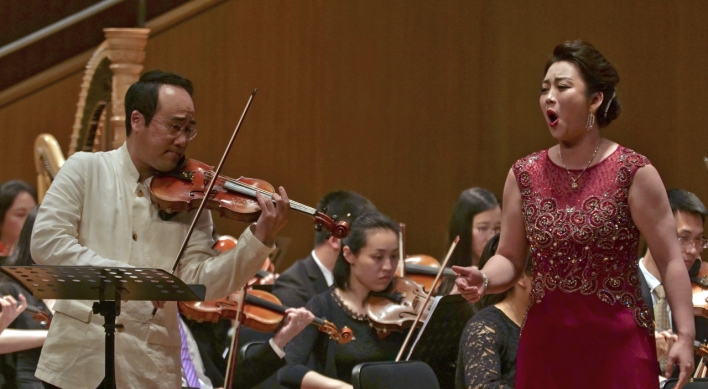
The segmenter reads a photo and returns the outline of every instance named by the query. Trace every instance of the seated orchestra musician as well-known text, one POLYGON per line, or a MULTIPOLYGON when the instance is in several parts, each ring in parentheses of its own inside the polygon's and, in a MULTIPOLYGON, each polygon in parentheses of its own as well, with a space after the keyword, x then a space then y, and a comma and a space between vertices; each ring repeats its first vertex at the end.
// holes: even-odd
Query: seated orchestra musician
MULTIPOLYGON (((468 321, 460 340, 455 387, 460 389, 514 388, 516 368, 516 352, 519 344, 520 328, 527 308, 532 285, 532 260, 528 260, 524 274, 510 289, 503 293, 486 295, 477 303, 478 312, 468 321)), ((479 264, 480 268, 495 254, 499 239, 499 233, 489 240, 480 258, 479 264)))
MULTIPOLYGON (((501 230, 501 209, 499 201, 493 193, 486 189, 478 187, 474 187, 465 190, 461 193, 453 208, 448 225, 447 246, 449 247, 457 236, 461 237, 446 267, 478 265, 482 252, 490 238, 501 230)), ((443 295, 456 291, 454 284, 454 278, 445 278, 438 290, 438 294, 443 295)))
POLYGON ((352 330, 354 339, 347 344, 338 344, 311 326, 306 328, 290 342, 286 349, 287 365, 278 372, 280 384, 290 388, 351 388, 352 368, 361 362, 394 360, 406 334, 399 332, 392 332, 382 339, 370 323, 367 313, 367 300, 371 292, 385 291, 391 283, 399 260, 398 245, 398 226, 388 217, 377 212, 369 212, 358 217, 351 223, 349 236, 342 241, 342 249, 334 268, 334 287, 310 299, 306 306, 317 317, 323 317, 334 323, 341 329, 346 326, 352 330), (314 367, 305 366, 311 355, 313 359, 314 367))
POLYGON ((36 190, 29 184, 21 180, 11 180, 0 185, 0 257, 5 257, 9 256, 19 237, 21 229, 28 214, 37 204, 37 197, 36 190))
MULTIPOLYGON (((302 307, 313 297, 328 290, 334 282, 332 272, 341 250, 341 240, 323 230, 315 233, 315 246, 308 257, 297 261, 277 278, 273 286, 273 293, 285 306, 294 307, 302 307)), ((326 210, 329 215, 338 215, 338 220, 350 223, 358 216, 366 212, 376 210, 375 206, 366 198, 352 191, 335 191, 327 194, 320 200, 317 207, 318 211, 326 210)))
MULTIPOLYGON (((311 312, 303 308, 288 308, 286 312, 282 325, 268 343, 255 345, 245 358, 238 358, 234 368, 232 384, 229 389, 250 389, 262 382, 277 371, 281 367, 285 366, 284 349, 288 342, 304 328, 311 323, 314 318, 311 312)), ((200 354, 202 353, 202 345, 194 341, 189 328, 183 328, 187 339, 187 352, 192 360, 199 384, 200 389, 224 388, 226 371, 220 371, 219 380, 215 380, 208 376, 200 354)), ((182 374, 182 387, 190 387, 188 374, 183 367, 182 374)))
POLYGON ((6 295, 1 297, 0 298, 0 307, 2 307, 2 312, 0 312, 0 339, 3 339, 2 343, 5 343, 2 335, 8 327, 26 308, 27 304, 24 296, 19 296, 19 306, 17 299, 10 295, 6 295))
MULTIPOLYGON (((171 268, 196 211, 172 214, 156 210, 150 196, 150 183, 156 173, 173 171, 184 157, 189 144, 197 133, 191 81, 175 74, 151 70, 128 89, 125 98, 127 141, 117 150, 98 153, 75 153, 65 162, 45 196, 37 216, 31 244, 32 258, 39 263, 50 265, 82 265, 102 267, 127 267, 171 268)), ((270 202, 260 195, 255 196, 262 211, 257 223, 244 230, 235 249, 217 256, 212 249, 212 219, 209 212, 202 213, 175 273, 185 282, 207 285, 206 299, 211 300, 228 295, 241 287, 255 274, 271 251, 277 234, 288 221, 289 199, 281 187, 270 202)), ((128 301, 122 304, 117 322, 124 326, 124 331, 115 334, 115 359, 117 388, 181 388, 181 340, 178 321, 177 305, 173 302, 128 301), (152 315, 154 307, 158 308, 156 315, 152 315)), ((55 305, 55 314, 35 374, 49 387, 93 389, 99 386, 104 378, 104 342, 103 317, 93 314, 90 302, 60 299, 55 305)))
MULTIPOLYGON (((672 189, 667 191, 669 202, 676 222, 677 234, 684 263, 689 271, 689 275, 694 282, 701 265, 701 252, 708 247, 708 242, 705 237, 703 226, 708 215, 708 211, 705 206, 696 195, 683 189, 672 189)), ((639 260, 641 289, 645 300, 653 306, 652 312, 656 326, 657 348, 661 373, 665 374, 667 356, 673 337, 666 334, 672 331, 673 325, 671 314, 663 288, 664 280, 662 280, 650 249, 648 249, 644 257, 639 260)), ((700 316, 695 316, 696 340, 702 343, 708 343, 708 319, 700 316)))
MULTIPOLYGON (((47 329, 52 316, 51 309, 55 301, 51 300, 44 301, 34 297, 16 282, 4 274, 0 274, 0 294, 7 295, 26 302, 26 306, 34 308, 30 310, 25 310, 7 327, 14 330, 11 336, 1 341, 0 353, 11 352, 0 358, 0 373, 3 379, 3 388, 32 389, 43 389, 43 384, 34 375, 40 355, 41 348, 47 335, 47 329), (44 314, 37 314, 36 309, 41 310, 44 314)), ((0 265, 5 266, 31 266, 35 264, 30 254, 30 240, 37 212, 37 207, 31 209, 27 216, 12 254, 0 265)))

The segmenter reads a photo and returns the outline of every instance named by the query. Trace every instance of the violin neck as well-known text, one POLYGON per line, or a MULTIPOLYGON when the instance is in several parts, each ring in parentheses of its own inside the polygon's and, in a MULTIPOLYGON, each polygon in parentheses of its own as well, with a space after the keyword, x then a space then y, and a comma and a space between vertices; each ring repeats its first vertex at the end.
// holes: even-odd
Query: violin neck
MULTIPOLYGON (((407 273, 425 275, 435 276, 439 273, 439 268, 435 267, 417 265, 413 264, 405 264, 405 270, 407 273)), ((455 278, 456 274, 453 270, 449 268, 445 268, 442 275, 444 277, 455 278)))
MULTIPOLYGON (((272 193, 259 188, 244 184, 234 180, 228 180, 223 184, 224 189, 252 197, 256 198, 256 192, 258 192, 264 197, 272 199, 272 193)), ((304 213, 313 216, 317 214, 317 210, 313 208, 292 200, 290 200, 290 208, 296 211, 304 213)))
MULTIPOLYGON (((245 302, 247 303, 271 310, 278 313, 285 315, 285 311, 288 307, 283 306, 261 298, 246 293, 245 302)), ((325 326, 325 320, 315 317, 311 324, 318 326, 325 326)))
POLYGON ((250 294, 246 294, 245 301, 247 303, 255 305, 260 307, 265 308, 278 313, 284 314, 287 307, 283 306, 261 298, 250 294))

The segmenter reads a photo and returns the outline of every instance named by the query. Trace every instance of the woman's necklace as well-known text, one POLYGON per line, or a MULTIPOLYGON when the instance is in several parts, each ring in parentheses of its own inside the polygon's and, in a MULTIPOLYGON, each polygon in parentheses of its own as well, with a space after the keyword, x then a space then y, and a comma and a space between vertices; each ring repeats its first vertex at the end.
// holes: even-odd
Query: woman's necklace
POLYGON ((337 305, 339 305, 346 314, 351 318, 358 321, 364 321, 368 320, 367 314, 361 314, 356 312, 347 305, 339 294, 339 290, 336 288, 332 288, 331 293, 337 305))
POLYGON ((602 142, 603 138, 600 138, 600 140, 590 159, 585 167, 582 171, 575 179, 565 164, 562 157, 561 151, 561 147, 559 144, 558 154, 561 162, 564 168, 572 181, 571 186, 572 189, 578 189, 578 184, 577 182, 583 174, 591 164, 595 157, 597 153, 602 142))

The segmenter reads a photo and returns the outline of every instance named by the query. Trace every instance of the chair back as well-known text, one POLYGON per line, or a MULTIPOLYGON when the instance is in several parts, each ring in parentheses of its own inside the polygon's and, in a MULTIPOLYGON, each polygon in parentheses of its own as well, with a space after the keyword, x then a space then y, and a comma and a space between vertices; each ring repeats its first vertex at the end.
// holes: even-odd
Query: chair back
MULTIPOLYGON (((682 388, 687 389, 708 389, 708 378, 696 378, 690 380, 692 381, 688 383, 682 388)), ((678 382, 678 378, 671 378, 666 380, 661 387, 664 389, 674 389, 678 382)))
POLYGON ((239 348, 237 359, 238 357, 238 360, 243 360, 250 356, 254 350, 258 350, 256 346, 261 345, 266 343, 266 341, 250 341, 239 348))
POLYGON ((423 362, 417 361, 411 361, 399 362, 387 361, 385 362, 367 362, 356 365, 353 370, 352 375, 352 384, 354 389, 441 389, 435 373, 430 366, 423 362))

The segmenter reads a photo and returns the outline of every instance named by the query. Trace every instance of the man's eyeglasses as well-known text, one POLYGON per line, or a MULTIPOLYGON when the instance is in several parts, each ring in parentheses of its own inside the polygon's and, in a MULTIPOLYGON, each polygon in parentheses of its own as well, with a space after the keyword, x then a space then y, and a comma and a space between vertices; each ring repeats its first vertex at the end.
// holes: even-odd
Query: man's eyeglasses
POLYGON ((702 237, 700 238, 693 239, 682 237, 678 237, 679 244, 684 248, 688 248, 692 246, 692 245, 698 249, 702 248, 703 249, 708 249, 708 239, 702 237))
POLYGON ((184 132, 186 139, 188 142, 194 139, 198 132, 197 128, 195 126, 187 125, 183 125, 175 123, 173 124, 167 124, 165 125, 168 130, 169 134, 172 138, 178 138, 184 132))

